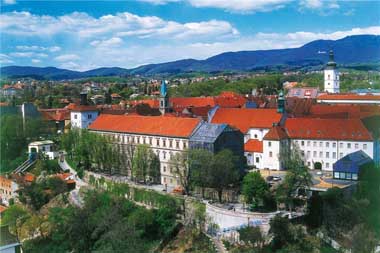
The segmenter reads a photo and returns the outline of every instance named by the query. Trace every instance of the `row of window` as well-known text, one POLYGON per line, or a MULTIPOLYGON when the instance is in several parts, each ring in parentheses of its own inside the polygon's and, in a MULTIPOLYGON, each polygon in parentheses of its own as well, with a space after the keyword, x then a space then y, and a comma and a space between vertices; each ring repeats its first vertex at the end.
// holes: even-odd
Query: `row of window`
MULTIPOLYGON (((170 178, 168 181, 166 177, 163 177, 163 183, 166 184, 169 182, 171 183, 169 184, 173 184, 174 181, 173 178, 170 178)), ((181 184, 179 182, 179 180, 175 180, 177 185, 181 184)))
MULTIPOLYGON (((354 143, 354 145, 351 144, 353 143, 346 143, 346 148, 351 149, 353 145, 356 148, 354 149, 359 149, 359 143, 354 143)), ((324 146, 322 141, 319 142, 319 147, 324 147, 329 148, 330 146, 330 142, 325 142, 325 144, 324 146)), ((305 141, 300 141, 296 140, 295 143, 298 144, 300 143, 301 147, 304 147, 305 145, 305 141)), ((313 141, 313 147, 317 147, 318 146, 318 142, 317 141, 313 141)), ((311 141, 306 141, 306 146, 309 147, 311 146, 311 141)), ((331 145, 334 148, 336 148, 337 144, 336 142, 332 142, 331 145)), ((362 147, 365 151, 367 148, 367 144, 363 143, 365 144, 362 144, 362 147)), ((344 143, 340 142, 342 143, 339 143, 339 148, 344 148, 344 143)), ((270 147, 270 143, 269 141, 269 145, 270 147)))
MULTIPOLYGON (((92 114, 88 114, 87 117, 87 119, 92 119, 92 114)), ((74 114, 74 119, 77 119, 78 118, 78 114, 74 114)))
MULTIPOLYGON (((157 137, 156 138, 143 136, 125 136, 125 138, 124 139, 122 134, 116 135, 117 134, 113 135, 113 140, 126 144, 126 143, 145 144, 149 144, 149 145, 153 146, 154 142, 156 147, 173 148, 180 149, 180 141, 178 140, 169 139, 163 138, 162 139, 157 137)), ((183 149, 187 149, 187 142, 183 141, 183 149)))

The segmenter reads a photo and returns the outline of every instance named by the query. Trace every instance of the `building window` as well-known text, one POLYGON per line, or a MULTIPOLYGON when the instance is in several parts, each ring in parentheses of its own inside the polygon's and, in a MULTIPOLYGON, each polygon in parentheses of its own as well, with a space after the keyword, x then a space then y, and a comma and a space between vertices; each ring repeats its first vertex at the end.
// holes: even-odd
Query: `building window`
POLYGON ((301 155, 304 157, 305 156, 305 152, 303 151, 301 151, 301 155))
POLYGON ((258 137, 256 133, 254 136, 254 138, 256 138, 257 140, 258 137))
POLYGON ((176 141, 176 147, 178 150, 179 146, 179 141, 176 141))
POLYGON ((166 152, 164 150, 163 155, 163 159, 166 159, 166 152))
POLYGON ((319 155, 320 158, 323 158, 323 152, 320 152, 319 155))
POLYGON ((301 146, 304 146, 304 141, 301 141, 301 146))
POLYGON ((336 144, 337 143, 333 142, 333 148, 336 148, 336 144))
POLYGON ((272 157, 273 155, 272 151, 269 152, 269 157, 272 157))
POLYGON ((75 113, 74 118, 75 119, 77 119, 77 115, 75 113))
POLYGON ((326 158, 329 158, 329 152, 326 152, 326 158))
POLYGON ((152 145, 152 137, 149 137, 149 144, 152 145))
POLYGON ((307 146, 310 147, 310 141, 307 141, 307 146))
POLYGON ((343 148, 343 143, 339 143, 339 147, 342 148, 343 148))
POLYGON ((271 142, 269 140, 268 145, 268 147, 271 147, 271 142))
POLYGON ((185 141, 183 143, 183 148, 186 149, 187 147, 187 145, 185 141))
POLYGON ((143 144, 146 144, 146 137, 143 137, 143 144))
POLYGON ((256 157, 256 163, 259 163, 259 159, 260 161, 259 157, 256 157))
POLYGON ((88 114, 88 119, 92 119, 92 114, 88 114))
POLYGON ((166 166, 163 167, 163 172, 166 172, 166 166))
POLYGON ((173 144, 173 140, 169 140, 169 147, 172 148, 173 144))
POLYGON ((310 157, 311 152, 309 151, 307 151, 307 157, 310 157))
POLYGON ((351 143, 347 143, 347 148, 350 149, 351 147, 351 143))
POLYGON ((326 168, 329 168, 329 163, 326 163, 326 168))
POLYGON ((310 161, 309 163, 308 161, 307 164, 310 168, 311 164, 310 161))
POLYGON ((357 143, 355 143, 355 149, 359 149, 359 144, 357 143))
POLYGON ((156 145, 159 146, 159 138, 157 138, 156 141, 156 145))
POLYGON ((329 142, 326 142, 326 146, 328 149, 329 145, 329 142))
POLYGON ((336 159, 336 152, 333 152, 333 158, 336 159))
POLYGON ((170 180, 170 183, 174 182, 173 181, 172 177, 170 180))
POLYGON ((317 142, 315 140, 313 143, 313 147, 316 147, 317 146, 317 142))
POLYGON ((342 152, 339 154, 339 158, 342 158, 343 157, 343 153, 342 152))
POLYGON ((317 157, 317 151, 313 151, 313 156, 314 158, 317 157))
POLYGON ((320 142, 319 145, 319 147, 323 147, 323 142, 320 142))
POLYGON ((164 138, 163 143, 163 147, 166 147, 166 140, 164 138))
POLYGON ((367 144, 363 144, 363 149, 366 150, 367 148, 367 144))

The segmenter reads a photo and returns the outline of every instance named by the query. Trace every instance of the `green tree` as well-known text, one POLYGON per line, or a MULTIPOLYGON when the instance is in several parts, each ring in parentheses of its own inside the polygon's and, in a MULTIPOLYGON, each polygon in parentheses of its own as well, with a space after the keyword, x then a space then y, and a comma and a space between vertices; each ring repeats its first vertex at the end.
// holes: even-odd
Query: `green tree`
POLYGON ((145 184, 148 173, 147 174, 150 163, 149 160, 149 147, 146 145, 138 145, 133 159, 132 167, 132 171, 133 179, 136 181, 143 181, 145 184))
POLYGON ((172 171, 173 175, 175 175, 179 181, 179 182, 185 193, 185 194, 189 194, 190 191, 191 177, 190 169, 189 164, 189 156, 187 151, 183 152, 179 152, 173 155, 170 159, 170 165, 169 165, 172 171))
POLYGON ((202 192, 202 197, 204 197, 204 189, 210 186, 210 176, 211 168, 213 164, 214 155, 210 151, 201 149, 193 149, 189 151, 189 164, 191 183, 192 186, 196 186, 201 188, 202 192))
POLYGON ((272 244, 272 248, 276 250, 279 249, 283 248, 292 238, 290 227, 290 223, 288 219, 287 218, 276 215, 275 217, 270 220, 270 228, 269 232, 273 237, 271 244, 272 244))
POLYGON ((232 151, 226 149, 217 153, 214 157, 210 172, 209 173, 210 183, 210 187, 215 189, 218 193, 219 202, 222 202, 222 196, 223 190, 231 189, 237 186, 239 182, 240 177, 237 163, 238 163, 237 158, 233 155, 232 151))
POLYGON ((2 222, 1 220, 2 225, 8 225, 10 232, 17 237, 18 241, 20 238, 20 234, 22 225, 30 216, 27 211, 27 210, 22 207, 22 206, 16 204, 11 206, 5 211, 4 212, 2 216, 2 222))
POLYGON ((260 227, 255 227, 249 226, 239 230, 240 240, 241 240, 246 243, 250 244, 259 248, 260 250, 263 246, 265 241, 265 239, 260 229, 260 227))
POLYGON ((242 185, 242 193, 244 196, 246 202, 255 206, 263 205, 264 198, 269 194, 269 186, 265 180, 261 175, 259 172, 250 172, 244 177, 242 185))

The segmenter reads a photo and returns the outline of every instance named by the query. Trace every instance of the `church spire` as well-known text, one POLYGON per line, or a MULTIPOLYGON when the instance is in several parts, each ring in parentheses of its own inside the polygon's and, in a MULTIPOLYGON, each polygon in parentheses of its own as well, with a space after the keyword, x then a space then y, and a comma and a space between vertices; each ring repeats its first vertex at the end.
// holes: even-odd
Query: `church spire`
POLYGON ((161 97, 166 97, 167 95, 167 91, 166 80, 162 80, 160 89, 160 93, 161 97))
POLYGON ((334 68, 335 68, 337 64, 336 63, 334 59, 334 54, 333 50, 330 50, 329 55, 329 60, 327 64, 327 68, 333 69, 334 68))
POLYGON ((160 99, 160 104, 159 109, 162 115, 166 114, 165 113, 170 111, 169 104, 169 96, 168 96, 166 80, 162 80, 160 90, 160 96, 159 101, 160 99))

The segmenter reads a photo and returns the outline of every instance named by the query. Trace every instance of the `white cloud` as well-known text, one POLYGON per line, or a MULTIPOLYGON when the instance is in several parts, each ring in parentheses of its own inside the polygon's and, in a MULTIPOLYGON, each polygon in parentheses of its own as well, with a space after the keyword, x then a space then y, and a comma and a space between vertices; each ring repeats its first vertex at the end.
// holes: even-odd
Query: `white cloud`
POLYGON ((239 33, 231 24, 225 21, 213 20, 201 22, 181 23, 171 21, 167 21, 155 16, 139 16, 128 12, 118 13, 114 15, 105 15, 98 18, 95 18, 85 13, 81 13, 75 12, 67 15, 56 17, 44 15, 35 15, 28 12, 13 12, 9 13, 4 13, 0 15, 0 28, 4 34, 28 36, 50 36, 60 34, 68 34, 78 36, 81 38, 90 38, 109 35, 110 37, 133 36, 139 38, 146 38, 156 36, 172 36, 178 39, 190 39, 194 36, 202 36, 213 39, 217 36, 234 36, 239 33))
POLYGON ((100 47, 116 47, 120 46, 123 42, 124 41, 120 38, 118 37, 114 37, 109 39, 103 40, 95 40, 90 43, 91 46, 100 47))
POLYGON ((41 60, 37 59, 32 59, 31 62, 37 64, 37 63, 41 63, 41 60))
POLYGON ((20 45, 16 46, 17 51, 18 50, 25 51, 42 51, 57 52, 61 50, 61 48, 59 46, 45 47, 33 45, 29 46, 25 45, 20 45))
POLYGON ((65 55, 61 55, 54 58, 54 60, 61 62, 65 62, 70 61, 78 60, 81 58, 78 55, 74 54, 63 54, 65 55))
POLYGON ((68 61, 70 62, 65 62, 58 66, 61 68, 67 69, 78 70, 83 70, 80 65, 80 64, 77 63, 72 61, 68 61))
POLYGON ((9 55, 13 57, 22 58, 36 57, 39 58, 47 58, 49 55, 45 53, 28 52, 11 52, 9 55))
POLYGON ((4 4, 9 5, 11 5, 16 4, 16 0, 3 0, 4 4))
POLYGON ((10 64, 15 62, 7 55, 5 54, 1 54, 0 52, 0 64, 10 64))
POLYGON ((300 8, 299 9, 301 12, 306 9, 308 9, 312 11, 315 11, 321 15, 329 15, 333 13, 338 9, 340 8, 340 6, 336 0, 301 0, 299 4, 300 8))
POLYGON ((288 3, 293 0, 227 0, 229 1, 223 0, 188 0, 190 4, 196 7, 207 7, 224 9, 229 11, 238 12, 266 11, 270 11, 276 9, 282 8, 288 3))

